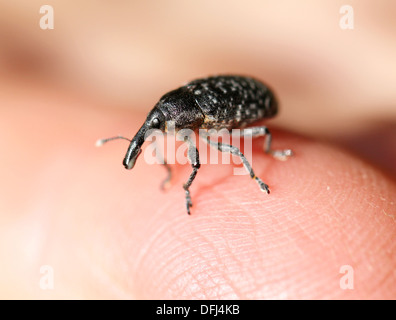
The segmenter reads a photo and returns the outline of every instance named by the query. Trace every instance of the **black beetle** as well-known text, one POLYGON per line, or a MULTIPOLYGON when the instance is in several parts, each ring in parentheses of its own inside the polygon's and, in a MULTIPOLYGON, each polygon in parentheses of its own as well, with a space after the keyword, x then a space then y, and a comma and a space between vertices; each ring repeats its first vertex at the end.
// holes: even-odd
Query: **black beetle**
MULTIPOLYGON (((99 140, 97 145, 101 145, 108 141, 116 139, 125 139, 131 142, 123 161, 125 169, 132 169, 140 152, 145 139, 146 132, 150 129, 158 129, 164 132, 168 132, 167 123, 173 120, 176 132, 182 129, 224 129, 231 130, 235 128, 241 129, 258 120, 275 116, 278 110, 276 98, 269 88, 261 82, 253 78, 249 77, 230 75, 223 75, 204 78, 192 81, 183 86, 164 95, 150 112, 142 126, 132 140, 121 136, 99 140)), ((268 185, 255 175, 253 170, 246 158, 239 149, 231 145, 219 142, 212 142, 207 134, 204 138, 205 142, 223 152, 229 152, 240 157, 251 178, 256 180, 261 190, 269 193, 268 185)), ((283 160, 293 154, 291 150, 271 150, 271 134, 265 126, 247 128, 241 131, 240 135, 253 137, 266 136, 265 147, 265 152, 270 154, 276 158, 283 160)), ((192 204, 189 189, 200 167, 199 154, 193 140, 188 137, 184 140, 188 143, 188 157, 193 169, 188 181, 183 186, 186 193, 186 206, 189 215, 192 204)), ((164 182, 169 181, 171 176, 170 167, 165 163, 169 172, 168 177, 164 182)))

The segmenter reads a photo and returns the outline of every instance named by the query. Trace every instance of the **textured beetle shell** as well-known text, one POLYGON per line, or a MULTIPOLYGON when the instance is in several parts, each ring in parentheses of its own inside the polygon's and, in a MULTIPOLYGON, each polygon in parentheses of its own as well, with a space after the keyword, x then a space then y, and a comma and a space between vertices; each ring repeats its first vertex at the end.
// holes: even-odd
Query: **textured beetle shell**
POLYGON ((249 77, 235 76, 216 76, 195 80, 187 83, 184 87, 194 98, 205 118, 200 127, 205 129, 216 128, 214 129, 225 128, 229 129, 236 128, 242 128, 251 123, 260 119, 272 117, 277 114, 277 103, 273 94, 269 88, 259 81, 249 77))

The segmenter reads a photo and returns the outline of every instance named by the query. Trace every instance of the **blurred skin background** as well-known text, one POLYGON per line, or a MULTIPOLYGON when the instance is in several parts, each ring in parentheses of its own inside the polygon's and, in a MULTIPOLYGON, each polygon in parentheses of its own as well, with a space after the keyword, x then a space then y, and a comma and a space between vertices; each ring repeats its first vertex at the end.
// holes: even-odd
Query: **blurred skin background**
MULTIPOLYGON (((396 116, 396 5, 394 1, 196 1, 86 1, 75 4, 65 1, 6 1, 0 3, 0 126, 1 138, 0 297, 5 298, 296 298, 396 298, 395 243, 396 116), (143 122, 146 114, 163 94, 195 78, 222 73, 250 75, 269 83, 278 97, 281 114, 267 125, 283 129, 273 133, 275 147, 297 149, 296 158, 285 163, 268 165, 268 158, 257 159, 256 166, 275 172, 270 182, 281 181, 278 196, 268 199, 259 194, 234 203, 248 202, 237 213, 225 210, 204 191, 211 185, 220 185, 232 195, 241 194, 235 177, 229 177, 231 168, 203 168, 192 191, 194 204, 192 217, 186 217, 182 187, 191 169, 187 166, 175 166, 175 180, 170 191, 163 195, 158 188, 163 172, 140 161, 131 174, 120 165, 128 145, 118 142, 95 150, 94 141, 119 134, 131 137, 143 122), (339 288, 340 266, 346 264, 355 267, 356 289, 346 291, 339 288), (328 196, 304 185, 304 181, 325 179, 340 181, 328 196), (39 8, 46 3, 54 8, 54 30, 41 30, 39 8), (341 6, 351 5, 354 11, 354 30, 342 30, 339 25, 341 6), (54 269, 54 290, 40 290, 40 268, 45 264, 54 269), (337 209, 320 215, 330 199, 337 209), (204 179, 217 173, 224 170, 223 179, 204 179), (192 243, 204 251, 187 250, 192 243), (300 205, 292 211, 288 202, 300 205), (286 224, 297 220, 295 229, 286 224), (248 220, 251 226, 238 230, 248 220), (214 231, 225 237, 214 238, 214 231), (356 209, 365 202, 365 209, 356 209)), ((256 186, 242 175, 240 188, 254 193, 256 186)), ((223 194, 225 204, 233 202, 223 194)))

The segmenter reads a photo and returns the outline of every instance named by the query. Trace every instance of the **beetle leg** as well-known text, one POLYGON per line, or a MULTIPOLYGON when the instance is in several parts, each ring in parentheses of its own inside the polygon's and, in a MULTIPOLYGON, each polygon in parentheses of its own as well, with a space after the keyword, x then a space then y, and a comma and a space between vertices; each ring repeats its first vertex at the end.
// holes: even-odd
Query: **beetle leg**
POLYGON ((192 172, 188 180, 183 186, 186 196, 186 202, 187 212, 190 216, 190 208, 193 204, 192 203, 189 189, 192 183, 195 178, 199 168, 200 168, 199 154, 194 142, 191 138, 192 137, 187 136, 186 138, 185 136, 185 142, 188 143, 188 159, 192 166, 193 171, 192 172))
POLYGON ((246 158, 243 154, 237 147, 227 144, 224 143, 211 141, 209 136, 205 136, 207 137, 204 137, 204 141, 208 143, 209 145, 218 149, 219 151, 224 152, 228 152, 232 154, 240 157, 246 170, 247 170, 251 178, 255 180, 258 184, 261 190, 261 191, 266 192, 268 195, 270 192, 268 185, 263 182, 260 178, 256 176, 250 164, 246 158))
POLYGON ((166 189, 170 186, 170 182, 172 177, 172 171, 170 166, 166 161, 162 154, 159 150, 159 148, 156 148, 156 155, 158 162, 164 166, 167 171, 167 177, 162 181, 160 186, 161 190, 165 190, 166 189))
POLYGON ((269 154, 273 156, 275 158, 282 161, 287 160, 287 158, 293 155, 293 154, 292 150, 288 149, 282 150, 275 150, 271 149, 272 137, 271 133, 270 132, 266 126, 259 126, 257 127, 253 127, 244 129, 240 131, 240 136, 249 136, 253 138, 256 137, 265 136, 264 151, 269 154))
POLYGON ((171 179, 172 179, 172 171, 170 166, 166 162, 166 160, 165 159, 163 164, 167 171, 167 176, 161 183, 161 187, 160 185, 161 190, 167 190, 165 189, 169 188, 171 179))

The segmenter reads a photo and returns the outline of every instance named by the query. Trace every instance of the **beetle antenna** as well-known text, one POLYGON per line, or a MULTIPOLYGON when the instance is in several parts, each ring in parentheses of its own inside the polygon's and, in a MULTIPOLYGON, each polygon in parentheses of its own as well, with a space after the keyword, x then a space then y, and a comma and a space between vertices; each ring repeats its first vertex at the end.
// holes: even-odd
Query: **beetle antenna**
POLYGON ((117 136, 113 137, 104 139, 100 139, 96 141, 96 146, 99 147, 101 146, 109 141, 119 139, 123 139, 128 141, 131 142, 131 140, 125 137, 121 136, 117 136))

